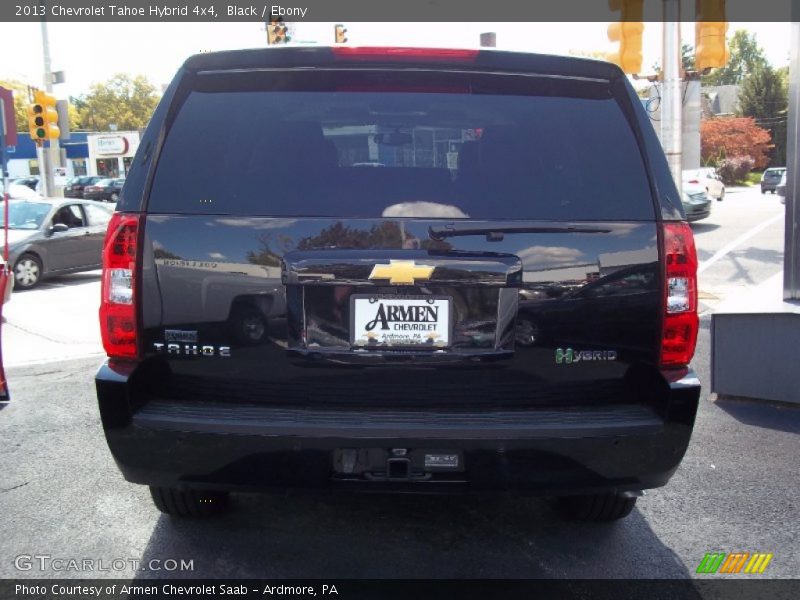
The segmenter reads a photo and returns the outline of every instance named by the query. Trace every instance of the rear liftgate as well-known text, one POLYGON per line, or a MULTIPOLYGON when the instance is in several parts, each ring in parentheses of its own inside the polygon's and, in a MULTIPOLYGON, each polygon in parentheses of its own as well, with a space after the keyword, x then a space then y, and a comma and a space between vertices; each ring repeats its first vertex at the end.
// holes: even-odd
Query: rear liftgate
MULTIPOLYGON (((418 367, 445 365, 472 367, 477 363, 512 357, 514 349, 514 330, 522 268, 519 258, 509 254, 460 252, 332 250, 288 253, 284 258, 283 278, 287 292, 289 323, 289 349, 297 364, 341 366, 418 367)), ((339 448, 333 454, 333 469, 337 480, 400 482, 428 481, 432 479, 463 481, 464 461, 461 451, 430 448, 339 448)))

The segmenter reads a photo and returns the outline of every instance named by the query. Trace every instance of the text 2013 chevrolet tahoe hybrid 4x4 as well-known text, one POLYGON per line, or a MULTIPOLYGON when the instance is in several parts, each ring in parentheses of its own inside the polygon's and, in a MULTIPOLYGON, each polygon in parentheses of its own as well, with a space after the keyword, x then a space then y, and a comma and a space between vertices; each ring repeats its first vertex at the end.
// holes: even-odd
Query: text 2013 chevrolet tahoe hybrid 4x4
POLYGON ((689 366, 697 336, 696 253, 680 200, 652 127, 624 74, 612 64, 583 59, 500 52, 349 47, 272 49, 204 54, 188 58, 159 104, 140 145, 106 238, 100 319, 108 359, 96 376, 99 405, 108 444, 126 480, 150 486, 157 508, 176 515, 203 515, 223 507, 229 490, 308 488, 417 492, 504 490, 560 496, 564 509, 577 518, 606 521, 627 515, 641 490, 666 484, 687 449, 698 403, 700 386, 689 366))

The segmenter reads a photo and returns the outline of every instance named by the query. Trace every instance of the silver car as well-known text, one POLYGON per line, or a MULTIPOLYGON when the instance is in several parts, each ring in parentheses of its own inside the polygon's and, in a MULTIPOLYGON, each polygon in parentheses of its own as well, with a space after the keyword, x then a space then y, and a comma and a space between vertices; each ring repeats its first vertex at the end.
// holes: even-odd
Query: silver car
POLYGON ((785 204, 786 202, 787 171, 785 169, 779 182, 774 191, 779 195, 781 199, 781 203, 785 204))
MULTIPOLYGON (((9 201, 8 211, 9 219, 9 263, 13 269, 16 291, 33 288, 45 277, 100 268, 102 247, 106 229, 113 211, 104 204, 92 201, 72 199, 36 199, 28 200, 18 199, 9 201)), ((0 228, 4 224, 2 212, 0 210, 0 228)))

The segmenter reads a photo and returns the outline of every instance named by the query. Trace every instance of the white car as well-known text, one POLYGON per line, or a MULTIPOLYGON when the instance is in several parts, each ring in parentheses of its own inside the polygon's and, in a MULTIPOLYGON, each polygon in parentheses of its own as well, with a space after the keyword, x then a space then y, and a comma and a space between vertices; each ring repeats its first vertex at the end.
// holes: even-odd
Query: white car
POLYGON ((705 188, 709 196, 715 198, 719 201, 723 200, 725 195, 725 187, 717 174, 715 169, 711 167, 702 168, 683 171, 683 183, 700 185, 705 188))
MULTIPOLYGON (((40 194, 25 185, 11 182, 8 188, 9 198, 14 199, 19 199, 38 200, 42 198, 40 194)), ((4 189, 2 180, 0 180, 0 200, 1 202, 4 196, 4 189)))

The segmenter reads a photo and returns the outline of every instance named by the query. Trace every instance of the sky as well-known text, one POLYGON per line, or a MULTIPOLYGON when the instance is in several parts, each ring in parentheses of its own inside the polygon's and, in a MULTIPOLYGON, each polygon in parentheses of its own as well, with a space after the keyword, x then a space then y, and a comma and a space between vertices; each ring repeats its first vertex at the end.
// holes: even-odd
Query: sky
MULTIPOLYGON (((53 71, 65 70, 66 82, 55 87, 55 95, 60 98, 86 93, 92 84, 110 79, 115 73, 143 74, 158 88, 168 83, 181 63, 189 56, 197 52, 266 46, 266 33, 262 23, 217 23, 48 23, 48 31, 53 71)), ((348 44, 355 45, 478 47, 480 32, 496 31, 498 49, 563 54, 611 51, 612 47, 606 36, 606 23, 362 23, 346 23, 348 44)), ((0 55, 0 78, 12 78, 41 87, 43 67, 40 23, 15 23, 1 22, 0 29, 4 49, 13 48, 13 52, 3 51, 0 55)), ((789 64, 789 23, 730 23, 729 34, 740 28, 753 32, 774 67, 789 64)), ((295 23, 293 36, 295 41, 330 44, 334 34, 334 23, 295 23)), ((644 37, 643 64, 646 69, 660 61, 661 23, 646 23, 644 37)), ((684 23, 682 29, 682 40, 694 43, 694 23, 684 23)))

